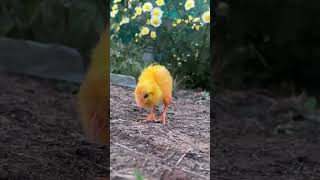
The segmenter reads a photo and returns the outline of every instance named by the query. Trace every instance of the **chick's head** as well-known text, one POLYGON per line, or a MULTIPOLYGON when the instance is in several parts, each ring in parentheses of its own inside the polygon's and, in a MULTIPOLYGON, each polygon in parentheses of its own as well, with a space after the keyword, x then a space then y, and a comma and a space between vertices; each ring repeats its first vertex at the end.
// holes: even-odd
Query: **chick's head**
POLYGON ((152 82, 146 81, 148 82, 138 83, 138 85, 137 85, 134 93, 135 97, 135 100, 138 106, 144 108, 151 108, 159 104, 159 103, 161 99, 162 93, 159 86, 154 82, 152 82))

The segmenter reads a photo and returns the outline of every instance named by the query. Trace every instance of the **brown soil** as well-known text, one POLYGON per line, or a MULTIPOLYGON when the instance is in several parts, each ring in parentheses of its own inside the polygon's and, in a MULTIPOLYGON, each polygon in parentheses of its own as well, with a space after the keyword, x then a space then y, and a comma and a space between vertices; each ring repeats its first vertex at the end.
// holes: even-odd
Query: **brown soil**
POLYGON ((74 94, 77 90, 79 86, 68 83, 42 80, 19 75, 1 73, 0 76, 0 173, 0 179, 46 179, 50 180, 63 179, 92 179, 99 176, 105 176, 109 174, 107 161, 109 155, 107 146, 99 146, 88 143, 84 138, 81 132, 79 123, 74 106, 75 98, 74 94))
POLYGON ((211 173, 212 179, 225 180, 245 180, 249 179, 258 180, 305 180, 320 179, 320 140, 319 136, 320 124, 320 110, 309 110, 304 104, 309 101, 305 96, 276 97, 267 92, 250 91, 242 92, 223 91, 216 93, 212 105, 215 117, 213 123, 215 124, 212 136, 213 143, 211 147, 213 156, 211 157, 212 169, 211 173))
MULTIPOLYGON (((251 91, 245 92, 222 91, 214 94, 211 113, 216 117, 210 122, 214 125, 212 129, 211 164, 212 170, 210 174, 212 179, 227 180, 268 179, 287 180, 320 179, 320 140, 319 136, 320 122, 320 110, 313 111, 304 107, 306 99, 302 97, 276 97, 271 94, 251 91)), ((96 177, 108 176, 109 172, 108 164, 109 150, 107 146, 98 146, 87 142, 82 135, 74 106, 75 94, 79 86, 67 83, 43 80, 19 75, 0 73, 0 179, 92 179, 96 177)), ((136 107, 132 95, 132 90, 115 86, 111 86, 111 141, 111 177, 132 177, 133 172, 137 170, 147 179, 159 179, 164 170, 178 167, 190 177, 194 179, 204 179, 209 176, 209 102, 196 92, 186 91, 179 91, 168 114, 169 125, 164 126, 158 123, 144 123, 140 121, 148 114, 145 110, 136 107)))
MULTIPOLYGON (((134 179, 135 172, 139 172, 145 179, 160 179, 160 177, 165 171, 178 168, 182 170, 189 178, 196 179, 209 179, 210 173, 210 146, 209 142, 210 138, 210 101, 200 93, 189 91, 178 91, 169 110, 168 116, 169 122, 166 126, 159 123, 151 123, 143 122, 148 112, 136 106, 133 96, 133 90, 117 86, 111 86, 111 108, 110 112, 111 120, 111 157, 110 161, 111 165, 111 175, 112 179, 134 179)), ((163 108, 161 105, 157 113, 159 115, 163 108)))

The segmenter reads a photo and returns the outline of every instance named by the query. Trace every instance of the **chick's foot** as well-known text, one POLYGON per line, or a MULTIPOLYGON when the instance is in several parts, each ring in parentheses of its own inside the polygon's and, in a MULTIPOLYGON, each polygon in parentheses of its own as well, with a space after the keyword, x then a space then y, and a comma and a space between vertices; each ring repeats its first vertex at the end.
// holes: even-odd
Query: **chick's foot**
POLYGON ((158 119, 157 118, 155 113, 150 113, 147 117, 145 121, 146 122, 154 122, 158 119))

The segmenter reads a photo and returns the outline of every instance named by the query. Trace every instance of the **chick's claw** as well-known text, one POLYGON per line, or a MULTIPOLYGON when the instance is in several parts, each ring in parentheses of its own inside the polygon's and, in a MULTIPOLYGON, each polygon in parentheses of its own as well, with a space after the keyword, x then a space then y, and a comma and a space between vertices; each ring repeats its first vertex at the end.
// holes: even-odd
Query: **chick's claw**
POLYGON ((145 121, 146 122, 154 122, 158 119, 157 118, 155 113, 150 113, 147 117, 145 121))

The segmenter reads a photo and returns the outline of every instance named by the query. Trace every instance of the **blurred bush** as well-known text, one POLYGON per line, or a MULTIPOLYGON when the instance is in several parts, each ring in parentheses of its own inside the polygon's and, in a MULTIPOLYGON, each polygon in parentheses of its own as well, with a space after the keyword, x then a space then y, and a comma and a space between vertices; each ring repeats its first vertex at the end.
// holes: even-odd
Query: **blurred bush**
POLYGON ((118 41, 113 41, 113 39, 110 43, 111 45, 111 49, 110 53, 111 53, 110 71, 113 73, 121 74, 130 75, 136 78, 138 77, 140 73, 146 65, 144 61, 143 60, 143 50, 139 47, 134 44, 126 44, 126 45, 118 41), (130 51, 127 50, 130 49, 130 51))
POLYGON ((113 0, 110 8, 112 41, 111 52, 113 52, 111 70, 115 72, 132 75, 137 77, 142 69, 150 63, 143 60, 143 55, 152 47, 155 62, 165 65, 172 73, 176 82, 175 86, 182 86, 190 88, 201 87, 207 89, 209 85, 208 80, 209 76, 210 60, 210 1, 206 0, 178 0, 180 1, 156 0, 151 1, 143 0, 113 0))
POLYGON ((107 21, 107 0, 25 0, 1 0, 0 7, 0 36, 23 39, 33 40, 43 42, 58 43, 73 47, 79 50, 82 55, 87 55, 92 47, 98 39, 98 35, 103 29, 107 21))

